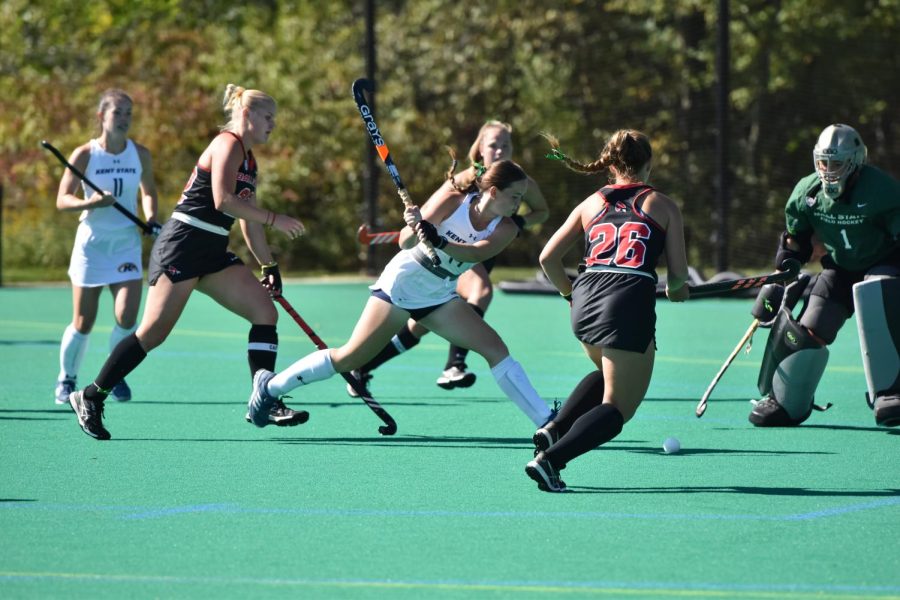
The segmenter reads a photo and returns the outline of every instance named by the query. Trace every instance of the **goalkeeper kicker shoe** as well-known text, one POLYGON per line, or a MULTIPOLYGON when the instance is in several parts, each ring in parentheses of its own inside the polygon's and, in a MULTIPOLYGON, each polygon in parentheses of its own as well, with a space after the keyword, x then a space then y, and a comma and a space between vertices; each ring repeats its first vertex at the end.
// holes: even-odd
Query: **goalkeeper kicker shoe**
POLYGON ((124 379, 123 379, 113 387, 110 393, 110 397, 119 402, 126 402, 132 399, 132 393, 130 388, 124 379))
POLYGON ((875 419, 877 425, 885 427, 893 427, 900 426, 900 394, 895 393, 890 395, 877 396, 873 406, 875 419))
POLYGON ((74 379, 64 379, 57 382, 55 390, 55 403, 58 405, 67 405, 69 402, 69 396, 77 390, 76 384, 76 380, 74 379))
POLYGON ((111 438, 110 434, 104 427, 102 421, 104 406, 104 400, 90 400, 83 397, 83 391, 78 391, 71 393, 68 400, 72 409, 75 413, 78 419, 79 425, 86 434, 98 440, 108 440, 111 438))
POLYGON ((470 387, 475 383, 476 375, 466 371, 466 364, 454 365, 443 371, 441 376, 436 380, 436 384, 440 387, 448 390, 456 388, 466 388, 470 387))

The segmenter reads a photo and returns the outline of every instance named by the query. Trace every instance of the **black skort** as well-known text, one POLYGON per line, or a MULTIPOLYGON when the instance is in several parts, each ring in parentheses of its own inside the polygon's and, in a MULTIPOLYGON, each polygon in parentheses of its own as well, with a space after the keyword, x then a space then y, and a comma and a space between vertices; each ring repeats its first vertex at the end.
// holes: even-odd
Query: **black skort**
POLYGON ((597 271, 586 271, 578 275, 573 285, 571 319, 573 331, 577 339, 589 345, 643 353, 654 339, 656 319, 655 309, 656 299, 656 284, 651 278, 638 275, 597 271))
POLYGON ((243 264, 242 260, 227 249, 228 237, 200 229, 171 218, 164 225, 152 248, 148 268, 148 281, 151 286, 157 282, 160 276, 164 274, 174 283, 218 272, 234 264, 243 264))

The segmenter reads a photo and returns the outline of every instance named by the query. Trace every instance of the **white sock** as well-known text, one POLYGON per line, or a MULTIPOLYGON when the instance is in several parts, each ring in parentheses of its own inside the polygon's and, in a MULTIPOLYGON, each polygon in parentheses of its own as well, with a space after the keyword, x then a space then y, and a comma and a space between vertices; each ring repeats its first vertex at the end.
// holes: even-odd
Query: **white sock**
POLYGON ((267 388, 272 396, 280 397, 298 386, 305 385, 332 377, 336 372, 331 361, 329 349, 314 352, 300 359, 273 377, 269 382, 267 388))
POLYGON ((550 419, 551 413, 550 409, 540 397, 530 382, 521 365, 509 355, 491 369, 492 374, 503 392, 539 427, 550 419))
POLYGON ((69 379, 75 379, 80 369, 88 344, 89 334, 84 334, 77 331, 72 324, 69 324, 65 330, 61 340, 60 353, 60 372, 58 376, 58 380, 69 379))
POLYGON ((109 340, 109 350, 111 353, 121 341, 136 331, 136 325, 128 329, 121 328, 117 323, 113 328, 109 340))

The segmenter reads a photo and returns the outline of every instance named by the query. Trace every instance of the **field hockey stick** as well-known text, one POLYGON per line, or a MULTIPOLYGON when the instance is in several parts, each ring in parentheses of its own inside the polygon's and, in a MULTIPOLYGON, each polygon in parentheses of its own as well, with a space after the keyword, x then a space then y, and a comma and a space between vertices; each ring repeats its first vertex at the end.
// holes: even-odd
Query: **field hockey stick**
POLYGON ((689 286, 691 299, 744 291, 749 289, 758 288, 770 283, 782 283, 795 279, 799 273, 800 265, 798 261, 789 259, 784 262, 785 270, 780 270, 767 274, 717 282, 701 284, 696 286, 689 286))
MULTIPOLYGON (((385 165, 392 179, 405 206, 410 207, 413 203, 407 190, 401 179, 398 171, 376 123, 372 112, 365 98, 364 91, 374 92, 374 83, 370 80, 363 78, 359 78, 352 83, 352 92, 359 111, 371 140, 379 156, 385 165)), ((438 266, 441 262, 434 249, 428 241, 420 238, 426 248, 426 251, 433 265, 438 266)))
MULTIPOLYGON (((69 169, 79 178, 92 189, 103 196, 106 193, 96 185, 82 172, 68 161, 57 148, 45 140, 41 140, 41 145, 52 153, 63 165, 69 169)), ((143 221, 116 201, 112 206, 142 229, 146 234, 156 236, 159 232, 159 227, 154 227, 143 221)))
POLYGON ((367 224, 362 224, 358 230, 358 240, 361 245, 369 245, 392 244, 396 243, 400 235, 400 231, 392 231, 375 233, 371 231, 367 224))
MULTIPOLYGON (((750 326, 721 367, 707 388, 700 400, 694 412, 698 418, 702 417, 706 410, 709 396, 730 365, 745 345, 749 341, 760 324, 759 319, 754 319, 750 326)), ((749 352, 751 346, 747 345, 747 351, 749 352)))
MULTIPOLYGON (((381 420, 385 424, 378 429, 380 434, 387 436, 394 435, 397 430, 396 422, 378 402, 371 397, 362 383, 350 373, 341 373, 341 375, 367 405, 381 420)), ((320 351, 329 348, 324 342, 304 320, 286 299, 280 294, 272 296, 295 321, 320 351)))

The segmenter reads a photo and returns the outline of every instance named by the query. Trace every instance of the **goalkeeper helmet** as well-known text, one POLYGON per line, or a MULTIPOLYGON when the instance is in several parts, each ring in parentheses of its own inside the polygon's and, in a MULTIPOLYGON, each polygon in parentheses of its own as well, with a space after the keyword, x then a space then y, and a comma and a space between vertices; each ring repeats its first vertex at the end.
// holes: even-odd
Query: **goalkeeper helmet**
POLYGON ((858 132, 850 126, 842 124, 833 124, 825 128, 820 135, 813 151, 815 169, 826 196, 832 199, 836 199, 844 192, 847 180, 858 168, 866 162, 867 150, 858 132))

